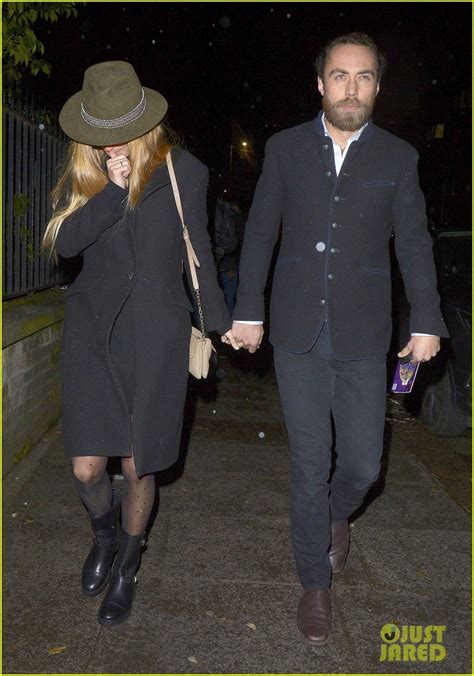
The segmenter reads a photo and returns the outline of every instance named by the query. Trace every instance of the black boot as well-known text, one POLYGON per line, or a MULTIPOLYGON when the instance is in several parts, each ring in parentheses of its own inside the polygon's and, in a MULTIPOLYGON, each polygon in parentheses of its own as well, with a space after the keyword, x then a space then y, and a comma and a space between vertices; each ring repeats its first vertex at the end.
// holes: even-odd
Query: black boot
POLYGON ((124 622, 131 614, 136 582, 135 574, 139 566, 142 547, 145 543, 145 535, 132 536, 121 528, 120 533, 118 553, 115 560, 107 593, 100 608, 98 620, 100 624, 112 626, 124 622))
POLYGON ((94 533, 93 546, 84 564, 82 572, 82 585, 83 593, 90 597, 95 596, 102 592, 109 580, 113 560, 118 548, 120 504, 120 496, 113 491, 113 506, 104 514, 97 517, 90 517, 92 528, 94 533))

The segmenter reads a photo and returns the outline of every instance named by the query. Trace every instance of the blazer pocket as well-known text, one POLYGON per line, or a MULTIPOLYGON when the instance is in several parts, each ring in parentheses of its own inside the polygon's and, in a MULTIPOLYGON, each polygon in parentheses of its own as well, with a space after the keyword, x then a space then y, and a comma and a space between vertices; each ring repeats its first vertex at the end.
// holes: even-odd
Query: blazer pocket
POLYGON ((192 312, 194 308, 190 300, 183 289, 172 287, 166 285, 166 289, 172 303, 181 307, 183 307, 192 312))
POLYGON ((376 179, 378 180, 374 180, 366 181, 360 185, 363 188, 367 188, 388 187, 392 187, 396 185, 395 181, 390 180, 386 179, 376 179))
POLYGON ((297 262, 301 262, 303 261, 303 257, 299 256, 282 256, 277 259, 277 264, 283 264, 297 262))
POLYGON ((386 277, 390 277, 391 274, 390 271, 384 269, 365 266, 364 265, 361 269, 369 273, 386 277))

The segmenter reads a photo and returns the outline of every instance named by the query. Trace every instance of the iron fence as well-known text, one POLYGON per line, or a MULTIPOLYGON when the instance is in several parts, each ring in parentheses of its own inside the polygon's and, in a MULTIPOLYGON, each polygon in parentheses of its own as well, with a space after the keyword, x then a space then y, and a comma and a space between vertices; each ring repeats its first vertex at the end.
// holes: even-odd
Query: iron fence
POLYGON ((3 107, 3 121, 3 260, 3 300, 61 284, 65 281, 66 270, 56 267, 53 259, 39 253, 41 241, 51 214, 49 194, 58 177, 58 171, 64 159, 67 143, 44 129, 42 123, 34 124, 10 109, 3 107))

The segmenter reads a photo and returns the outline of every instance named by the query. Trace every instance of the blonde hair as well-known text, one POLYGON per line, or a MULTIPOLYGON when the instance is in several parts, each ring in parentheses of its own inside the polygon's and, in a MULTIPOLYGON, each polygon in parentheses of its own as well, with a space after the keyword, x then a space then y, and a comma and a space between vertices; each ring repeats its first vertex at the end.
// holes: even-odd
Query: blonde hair
MULTIPOLYGON (((106 168, 107 155, 103 149, 80 143, 71 140, 64 170, 56 185, 51 192, 53 215, 49 222, 44 235, 41 247, 42 254, 48 252, 50 257, 53 252, 57 236, 62 223, 79 209, 86 204, 88 200, 103 189, 109 180, 106 168)), ((165 162, 167 152, 174 146, 180 144, 179 136, 162 124, 160 124, 143 135, 128 142, 129 158, 132 170, 128 179, 128 194, 126 208, 133 209, 137 204, 146 184, 157 167, 165 162)), ((58 257, 54 251, 56 262, 58 257)))

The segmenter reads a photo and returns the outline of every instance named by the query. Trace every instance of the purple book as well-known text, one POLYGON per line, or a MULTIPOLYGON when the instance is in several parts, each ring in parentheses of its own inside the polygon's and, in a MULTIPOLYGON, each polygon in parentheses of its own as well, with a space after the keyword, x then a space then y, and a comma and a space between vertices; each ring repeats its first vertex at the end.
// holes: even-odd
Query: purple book
POLYGON ((392 393, 411 393, 419 366, 419 362, 412 362, 412 353, 400 359, 399 360, 395 371, 392 388, 392 393))

